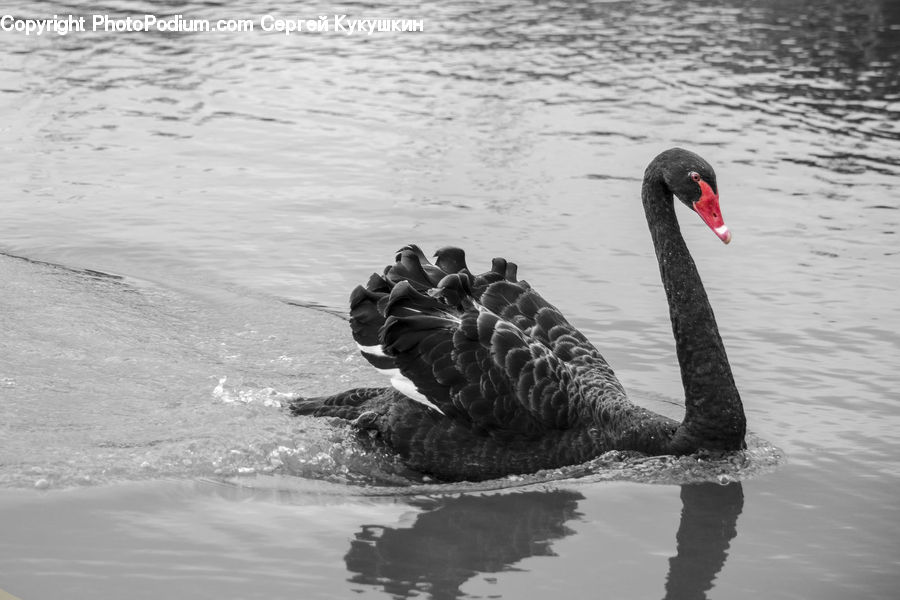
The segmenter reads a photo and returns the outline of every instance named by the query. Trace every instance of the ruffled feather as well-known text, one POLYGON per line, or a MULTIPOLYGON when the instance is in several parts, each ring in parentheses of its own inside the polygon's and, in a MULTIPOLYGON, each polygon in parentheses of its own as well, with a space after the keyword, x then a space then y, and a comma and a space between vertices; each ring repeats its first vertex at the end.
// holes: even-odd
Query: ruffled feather
POLYGON ((448 247, 437 251, 437 265, 430 263, 416 245, 409 245, 397 252, 395 263, 385 268, 383 276, 373 275, 365 287, 357 287, 351 295, 351 328, 364 357, 378 368, 391 370, 393 386, 408 397, 434 409, 448 419, 460 419, 479 431, 500 430, 533 437, 549 430, 569 427, 583 403, 586 387, 596 388, 598 383, 620 393, 622 388, 597 350, 548 303, 525 282, 518 282, 516 264, 495 257, 491 270, 476 276, 469 274, 463 249, 448 247))

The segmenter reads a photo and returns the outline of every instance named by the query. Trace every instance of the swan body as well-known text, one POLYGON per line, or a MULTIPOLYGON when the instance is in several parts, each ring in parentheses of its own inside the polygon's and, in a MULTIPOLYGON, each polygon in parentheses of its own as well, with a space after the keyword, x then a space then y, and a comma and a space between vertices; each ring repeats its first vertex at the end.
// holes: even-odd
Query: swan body
POLYGON ((667 297, 685 394, 685 418, 681 423, 633 404, 599 350, 526 282, 517 280, 517 265, 498 257, 490 270, 477 276, 468 271, 463 250, 450 247, 437 251, 433 265, 415 244, 399 250, 394 263, 351 292, 350 325, 364 358, 391 377, 392 387, 352 389, 332 396, 294 399, 289 406, 294 415, 332 416, 350 420, 360 431, 370 431, 413 468, 445 480, 479 480, 584 462, 610 450, 631 450, 653 455, 690 453, 698 450, 731 451, 744 447, 745 419, 742 405, 702 282, 681 235, 674 210, 675 197, 693 209, 726 244, 732 239, 719 210, 716 178, 712 167, 696 154, 675 147, 657 156, 646 169, 641 196, 667 297))

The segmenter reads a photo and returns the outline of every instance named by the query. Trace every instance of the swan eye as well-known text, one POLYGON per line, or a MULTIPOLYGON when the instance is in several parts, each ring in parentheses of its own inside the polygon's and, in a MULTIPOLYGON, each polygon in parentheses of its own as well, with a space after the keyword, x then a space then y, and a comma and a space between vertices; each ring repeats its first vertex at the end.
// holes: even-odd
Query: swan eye
POLYGON ((695 172, 690 172, 689 175, 691 179, 695 182, 699 182, 701 181, 701 177, 699 173, 695 172))

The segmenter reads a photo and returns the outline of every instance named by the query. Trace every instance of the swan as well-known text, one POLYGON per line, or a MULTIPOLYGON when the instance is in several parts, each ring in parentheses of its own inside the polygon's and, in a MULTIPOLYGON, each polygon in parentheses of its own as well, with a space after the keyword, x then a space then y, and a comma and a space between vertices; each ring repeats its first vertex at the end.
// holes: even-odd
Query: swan
POLYGON ((323 397, 297 397, 288 402, 291 414, 341 418, 378 439, 414 470, 448 481, 482 480, 582 463, 610 450, 635 451, 650 455, 689 454, 700 450, 733 451, 745 448, 746 421, 741 401, 705 289, 679 229, 673 198, 689 206, 726 245, 732 237, 722 218, 714 169, 698 154, 675 147, 656 156, 644 171, 642 201, 667 299, 684 390, 685 414, 681 423, 634 404, 599 351, 553 306, 517 276, 517 265, 502 258, 494 258, 491 270, 478 276, 469 272, 462 249, 450 247, 437 251, 433 265, 417 245, 404 246, 381 275, 373 274, 366 285, 355 288, 350 297, 350 326, 362 355, 375 367, 391 376, 391 387, 358 388, 323 397))

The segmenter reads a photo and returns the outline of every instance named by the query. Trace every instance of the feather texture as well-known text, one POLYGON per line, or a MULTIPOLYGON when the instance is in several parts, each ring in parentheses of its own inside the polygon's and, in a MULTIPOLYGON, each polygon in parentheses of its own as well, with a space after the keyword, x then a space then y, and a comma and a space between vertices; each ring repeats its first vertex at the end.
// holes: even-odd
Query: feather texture
POLYGON ((447 479, 478 479, 505 474, 496 464, 504 451, 519 443, 530 450, 517 453, 538 457, 529 461, 519 460, 524 470, 558 465, 560 454, 590 455, 597 451, 592 440, 598 436, 578 424, 591 421, 596 398, 605 396, 609 404, 626 403, 624 390, 597 349, 526 282, 517 280, 517 265, 502 259, 494 259, 490 270, 477 276, 469 274, 463 249, 445 247, 438 252, 438 265, 430 263, 418 247, 412 244, 398 251, 395 262, 350 293, 350 328, 363 356, 374 366, 392 375, 392 388, 353 390, 327 398, 299 399, 291 404, 294 414, 331 415, 358 421, 368 409, 372 418, 365 420, 366 427, 378 430, 391 446, 418 468, 447 479), (580 451, 571 452, 555 447, 578 431, 580 451), (535 454, 552 439, 554 448, 535 454), (464 457, 476 451, 482 458, 464 457), (442 456, 425 460, 429 453, 442 456), (486 452, 496 446, 496 456, 486 452))

